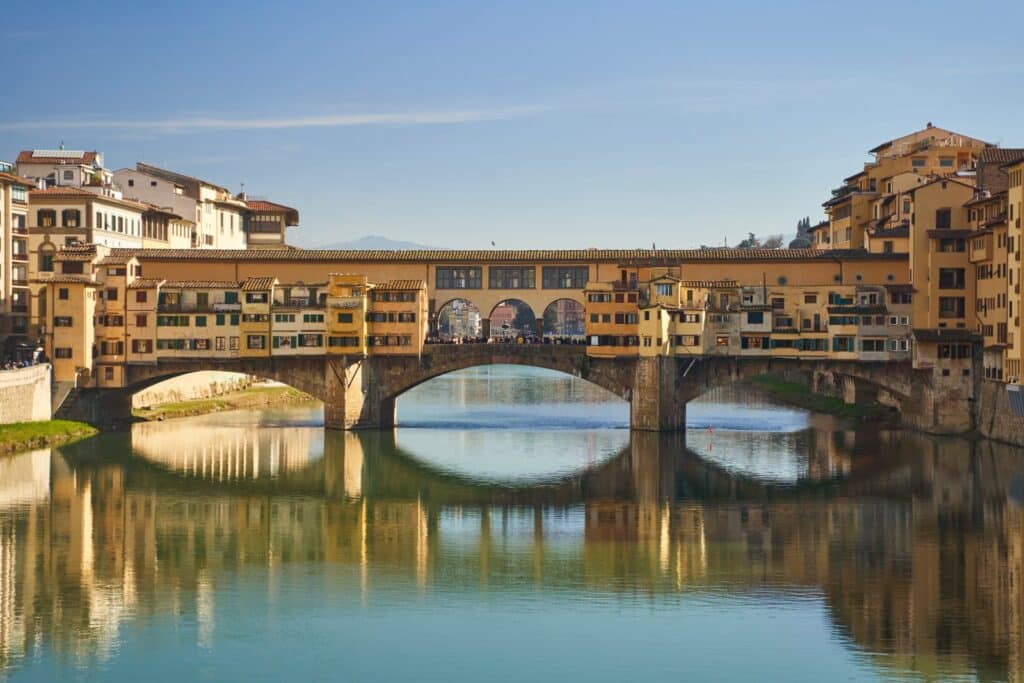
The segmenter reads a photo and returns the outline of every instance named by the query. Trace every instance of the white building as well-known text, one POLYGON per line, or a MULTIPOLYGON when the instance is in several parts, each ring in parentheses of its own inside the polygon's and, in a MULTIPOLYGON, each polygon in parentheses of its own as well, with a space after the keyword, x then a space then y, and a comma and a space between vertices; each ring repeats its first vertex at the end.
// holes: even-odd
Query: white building
POLYGON ((121 189, 125 197, 146 203, 166 210, 185 220, 195 222, 191 243, 191 248, 242 249, 246 247, 245 221, 248 211, 246 203, 235 197, 226 188, 203 180, 139 162, 134 169, 126 168, 113 172, 114 181, 121 189))

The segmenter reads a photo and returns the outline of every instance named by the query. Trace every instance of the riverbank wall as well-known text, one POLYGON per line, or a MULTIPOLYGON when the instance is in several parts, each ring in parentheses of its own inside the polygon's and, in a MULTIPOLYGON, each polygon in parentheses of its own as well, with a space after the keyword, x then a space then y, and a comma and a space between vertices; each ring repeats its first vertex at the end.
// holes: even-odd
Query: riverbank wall
POLYGON ((42 364, 19 369, 0 371, 0 424, 43 421, 51 419, 51 384, 52 370, 50 364, 42 364))
POLYGON ((1024 416, 1014 414, 1010 404, 1007 389, 1005 383, 981 380, 975 407, 975 416, 978 433, 988 438, 1024 447, 1024 416))

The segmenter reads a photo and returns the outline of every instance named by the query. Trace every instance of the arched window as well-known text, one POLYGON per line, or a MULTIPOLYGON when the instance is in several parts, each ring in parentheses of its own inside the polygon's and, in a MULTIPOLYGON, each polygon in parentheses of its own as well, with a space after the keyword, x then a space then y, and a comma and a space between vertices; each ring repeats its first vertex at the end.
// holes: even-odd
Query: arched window
POLYGON ((37 213, 37 225, 40 227, 55 227, 56 223, 56 211, 52 209, 40 209, 37 213))
POLYGON ((44 245, 39 246, 38 255, 39 261, 38 268, 40 272, 54 272, 54 250, 52 245, 44 245))
POLYGON ((62 212, 62 225, 65 227, 69 227, 74 228, 81 227, 80 212, 78 209, 64 209, 62 212))

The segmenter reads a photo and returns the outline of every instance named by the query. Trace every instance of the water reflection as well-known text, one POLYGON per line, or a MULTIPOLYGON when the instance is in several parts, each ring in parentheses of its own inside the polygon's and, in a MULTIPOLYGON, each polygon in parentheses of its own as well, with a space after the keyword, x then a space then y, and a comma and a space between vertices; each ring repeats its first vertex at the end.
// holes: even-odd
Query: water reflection
POLYGON ((324 433, 316 427, 255 427, 262 414, 219 426, 218 420, 140 425, 129 435, 108 435, 50 452, 40 451, 0 460, 0 659, 14 676, 58 678, 80 665, 96 665, 92 678, 182 678, 182 663, 199 656, 215 677, 288 675, 304 640, 334 635, 333 646, 314 659, 380 678, 410 676, 433 657, 467 657, 467 672, 494 665, 495 654, 475 631, 530 643, 518 661, 540 661, 544 638, 533 641, 514 624, 547 637, 571 630, 537 677, 573 674, 558 668, 566 657, 590 678, 659 678, 686 646, 703 648, 688 669, 695 677, 817 679, 823 670, 844 678, 1016 678, 1021 675, 1024 461, 1012 447, 903 433, 815 428, 772 445, 799 467, 785 476, 756 476, 744 439, 714 441, 714 461, 693 450, 679 436, 625 433, 623 447, 604 455, 602 443, 576 444, 578 454, 594 450, 592 467, 553 467, 542 483, 520 478, 484 480, 433 456, 433 446, 397 433, 324 433), (409 634, 409 627, 450 629, 450 641, 409 634), (396 637, 405 649, 402 663, 379 649, 396 637))

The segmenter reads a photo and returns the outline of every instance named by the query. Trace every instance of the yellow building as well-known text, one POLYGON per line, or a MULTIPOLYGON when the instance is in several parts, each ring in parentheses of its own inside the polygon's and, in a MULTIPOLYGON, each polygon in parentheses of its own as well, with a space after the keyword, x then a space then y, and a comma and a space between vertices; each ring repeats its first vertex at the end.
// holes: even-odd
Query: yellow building
POLYGON ((370 286, 366 335, 369 352, 374 355, 396 355, 421 354, 429 328, 427 290, 426 282, 422 280, 395 280, 370 286))
POLYGON ((32 283, 40 285, 39 307, 45 311, 47 323, 41 327, 45 353, 52 361, 54 381, 79 382, 86 385, 91 384, 95 341, 95 327, 92 321, 96 307, 96 291, 99 285, 91 274, 77 274, 45 273, 33 278, 32 283))
POLYGON ((588 346, 588 354, 597 357, 611 357, 637 354, 639 345, 639 335, 637 327, 639 320, 639 293, 636 287, 636 280, 632 279, 623 284, 621 280, 613 282, 588 282, 584 290, 586 314, 585 330, 588 346))
POLYGON ((270 355, 271 347, 271 318, 270 314, 274 288, 277 283, 276 277, 253 277, 245 280, 241 286, 241 323, 239 328, 242 341, 240 355, 246 357, 265 357, 270 355))
POLYGON ((368 347, 366 314, 368 309, 368 284, 366 275, 332 273, 329 277, 328 284, 326 318, 328 341, 327 353, 333 355, 365 355, 368 347))
POLYGON ((1022 271, 1021 264, 1022 242, 1024 235, 1022 228, 1022 211, 1024 211, 1024 158, 1006 166, 1008 177, 1008 221, 1006 250, 1007 254, 1007 309, 1008 327, 1006 357, 1004 376, 1006 381, 1016 383, 1024 382, 1024 370, 1021 365, 1024 358, 1024 328, 1022 310, 1021 281, 1022 271))

